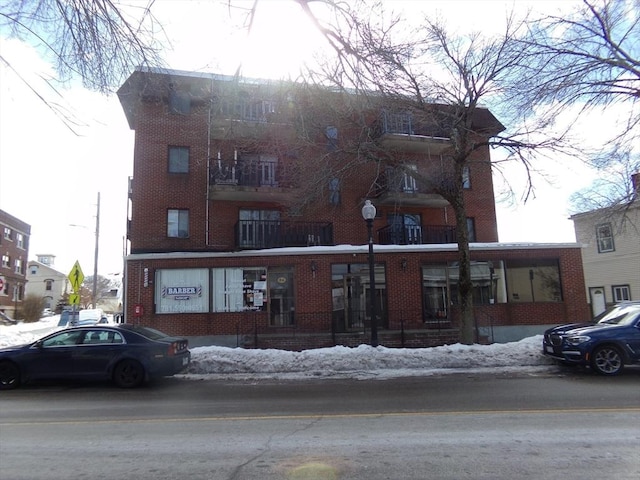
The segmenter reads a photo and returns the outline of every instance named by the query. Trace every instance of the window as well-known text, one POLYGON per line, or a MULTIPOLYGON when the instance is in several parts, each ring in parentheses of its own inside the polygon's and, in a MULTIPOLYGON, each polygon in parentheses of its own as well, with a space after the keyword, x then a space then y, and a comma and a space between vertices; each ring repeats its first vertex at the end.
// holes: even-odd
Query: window
POLYGON ((613 236, 612 228, 610 223, 604 223, 596 226, 596 233, 598 249, 599 253, 611 252, 615 250, 613 236))
POLYGON ((169 173, 189 173, 189 147, 169 146, 169 154, 168 169, 169 173))
POLYGON ((32 275, 36 275, 38 272, 38 266, 36 265, 32 265, 30 268, 30 274, 32 275))
POLYGON ((47 279, 49 280, 45 280, 45 290, 47 291, 51 291, 53 287, 53 280, 47 279))
POLYGON ((325 132, 327 139, 327 150, 331 151, 335 151, 338 146, 338 131, 337 127, 333 126, 327 126, 325 132))
POLYGON ((3 254, 2 257, 2 267, 6 268, 10 268, 10 257, 7 255, 3 254))
POLYGON ((558 302, 562 301, 562 289, 558 261, 557 259, 520 259, 506 261, 506 285, 509 296, 509 302, 558 302))
POLYGON ((612 291, 614 302, 631 301, 631 293, 629 285, 612 285, 612 291))
POLYGON ((329 184, 329 203, 332 205, 340 205, 340 180, 335 177, 330 179, 329 184))
POLYGON ((267 273, 265 268, 257 267, 255 268, 216 268, 212 270, 213 280, 213 308, 214 312, 266 311, 267 294, 267 273))
POLYGON ((280 212, 275 210, 246 210, 244 209, 239 211, 238 234, 239 246, 245 248, 266 248, 280 245, 280 212))
POLYGON ((185 313, 203 313, 209 311, 209 269, 202 268, 198 269, 157 269, 155 278, 156 286, 156 311, 160 314, 185 313))
POLYGON ((12 240, 11 235, 11 229, 7 227, 4 227, 4 235, 3 233, 4 239, 8 240, 12 240))
POLYGON ((14 272, 20 274, 24 273, 23 272, 23 263, 21 259, 16 259, 15 262, 15 267, 14 272))
POLYGON ((398 245, 402 245, 423 244, 421 217, 419 214, 398 214, 388 214, 387 219, 388 226, 387 230, 391 244, 398 245))
POLYGON ((189 238, 189 211, 187 210, 169 209, 167 216, 167 236, 171 238, 189 238))
POLYGON ((16 233, 16 243, 18 248, 24 249, 25 245, 24 244, 24 235, 20 233, 16 233))
POLYGON ((470 174, 470 167, 466 164, 463 168, 463 189, 470 189, 471 187, 470 174))
POLYGON ((186 115, 190 113, 191 109, 191 99, 188 93, 176 91, 172 87, 171 85, 169 93, 169 112, 175 114, 179 114, 186 115))
POLYGON ((401 191, 405 193, 418 193, 418 188, 416 179, 411 172, 417 172, 417 166, 414 164, 407 164, 403 172, 401 180, 401 191))
POLYGON ((262 154, 243 154, 241 157, 240 185, 263 186, 270 186, 274 187, 278 186, 277 175, 278 157, 274 155, 262 154))
POLYGON ((476 242, 477 240, 476 236, 475 223, 475 219, 468 216, 467 221, 468 241, 471 242, 476 242))

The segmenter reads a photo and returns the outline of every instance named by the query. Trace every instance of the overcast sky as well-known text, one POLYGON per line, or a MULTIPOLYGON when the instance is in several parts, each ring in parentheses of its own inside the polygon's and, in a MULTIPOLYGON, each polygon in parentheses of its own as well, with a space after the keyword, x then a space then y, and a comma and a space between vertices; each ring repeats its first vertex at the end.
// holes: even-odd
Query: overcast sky
MULTIPOLYGON (((30 261, 40 254, 56 254, 56 268, 66 274, 78 259, 86 276, 92 274, 98 191, 101 196, 98 272, 103 275, 121 271, 126 222, 127 178, 131 176, 134 136, 130 130, 116 96, 90 92, 76 85, 61 86, 55 91, 45 85, 39 77, 55 75, 52 69, 26 44, 6 38, 6 32, 0 32, 0 53, 16 70, 0 61, 0 208, 31 225, 30 261), (33 93, 24 80, 37 87, 78 121, 72 131, 33 93)), ((250 38, 236 28, 242 19, 229 20, 226 2, 163 0, 154 4, 154 12, 170 38, 165 54, 167 66, 173 69, 232 74, 242 62, 244 76, 279 78, 295 73, 301 62, 311 61, 311 51, 325 44, 292 1, 263 0, 250 38)), ((537 182, 537 195, 524 206, 498 205, 499 237, 504 242, 574 242, 575 238, 567 201, 572 192, 587 185, 592 179, 576 160, 565 159, 561 162, 546 160, 538 165, 546 171, 553 183, 537 182)), ((429 1, 389 2, 395 9, 412 7, 414 18, 422 11, 441 15, 462 32, 479 27, 498 29, 510 2, 496 1, 429 1)), ((547 10, 564 8, 577 2, 520 2, 514 4, 520 10, 532 5, 547 10)), ((511 178, 516 188, 521 184, 520 173, 514 172, 511 178)), ((497 195, 502 187, 496 178, 497 195)), ((363 244, 366 230, 363 226, 363 244)))

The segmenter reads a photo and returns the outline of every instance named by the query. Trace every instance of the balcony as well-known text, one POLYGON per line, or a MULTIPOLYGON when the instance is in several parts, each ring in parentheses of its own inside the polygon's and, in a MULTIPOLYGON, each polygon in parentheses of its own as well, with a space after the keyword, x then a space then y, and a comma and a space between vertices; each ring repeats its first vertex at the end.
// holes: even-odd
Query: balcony
POLYGON ((226 162, 212 160, 209 179, 209 199, 240 201, 270 201, 279 202, 284 201, 291 195, 291 188, 286 185, 276 157, 261 155, 248 155, 238 161, 226 162))
POLYGON ((295 132, 293 125, 286 112, 281 112, 278 102, 268 99, 222 99, 211 117, 210 130, 211 139, 220 140, 235 138, 251 139, 272 138, 285 139, 290 138, 295 132))
POLYGON ((377 126, 379 130, 380 140, 383 146, 395 150, 401 150, 407 152, 414 152, 435 155, 439 155, 451 145, 449 134, 447 131, 433 122, 423 121, 417 119, 411 113, 394 113, 384 110, 381 113, 377 126))
POLYGON ((236 224, 235 229, 236 246, 241 249, 261 249, 283 247, 299 247, 325 245, 324 246, 334 245, 333 238, 333 227, 331 223, 317 222, 262 221, 258 220, 241 220, 236 224))
POLYGON ((378 230, 378 243, 384 245, 409 245, 432 244, 439 244, 456 243, 456 227, 447 225, 430 225, 426 226, 414 225, 389 225, 378 230))
POLYGON ((413 176, 410 171, 398 168, 388 168, 380 178, 374 195, 377 199, 377 204, 382 205, 394 205, 414 206, 434 208, 446 207, 449 203, 442 196, 436 193, 430 188, 413 176))

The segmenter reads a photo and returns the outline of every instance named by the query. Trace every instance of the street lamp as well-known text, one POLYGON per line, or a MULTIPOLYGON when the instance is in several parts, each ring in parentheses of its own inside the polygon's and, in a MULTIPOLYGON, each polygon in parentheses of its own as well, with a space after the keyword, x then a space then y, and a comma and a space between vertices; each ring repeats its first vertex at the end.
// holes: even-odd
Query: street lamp
POLYGON ((372 234, 373 220, 376 215, 376 207, 367 199, 362 209, 362 215, 366 222, 368 231, 369 246, 368 251, 369 273, 370 278, 369 282, 370 294, 370 307, 371 329, 371 346, 376 347, 378 346, 378 339, 375 294, 376 296, 375 281, 375 270, 373 248, 373 232, 372 234))

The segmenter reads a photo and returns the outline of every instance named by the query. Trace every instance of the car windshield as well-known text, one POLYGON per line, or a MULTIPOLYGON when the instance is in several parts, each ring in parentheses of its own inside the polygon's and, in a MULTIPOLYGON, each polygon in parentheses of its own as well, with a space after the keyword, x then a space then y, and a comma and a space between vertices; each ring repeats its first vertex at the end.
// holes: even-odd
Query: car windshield
POLYGON ((598 317, 596 317, 596 324, 608 324, 631 325, 640 317, 640 305, 619 305, 602 314, 598 317))

